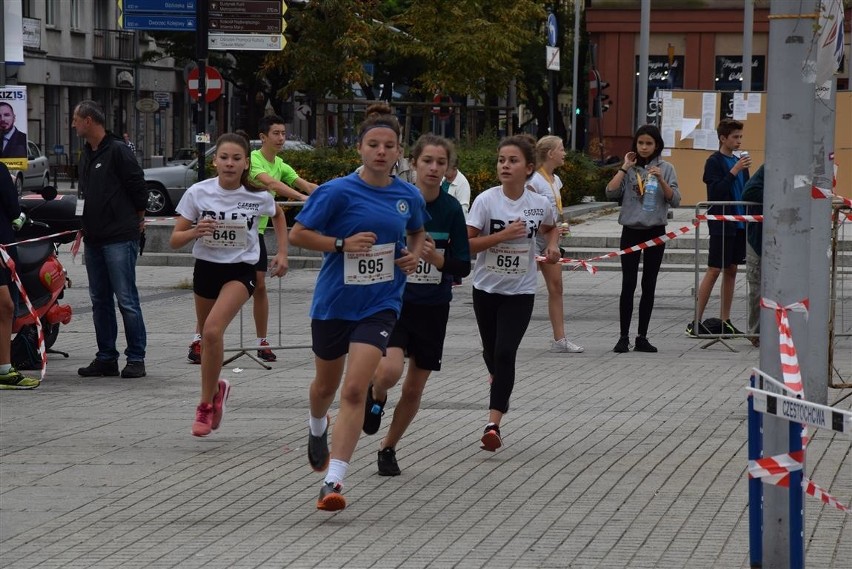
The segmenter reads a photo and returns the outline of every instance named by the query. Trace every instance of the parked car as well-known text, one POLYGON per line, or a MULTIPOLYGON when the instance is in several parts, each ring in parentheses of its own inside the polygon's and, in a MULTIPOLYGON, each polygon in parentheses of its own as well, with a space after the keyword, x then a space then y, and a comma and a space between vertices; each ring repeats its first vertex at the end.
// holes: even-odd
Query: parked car
POLYGON ((177 150, 172 158, 166 162, 166 166, 183 165, 187 165, 195 159, 197 151, 197 148, 182 148, 177 150))
MULTIPOLYGON (((168 166, 143 169, 149 195, 146 210, 147 215, 167 215, 173 212, 187 188, 197 181, 197 158, 185 164, 176 164, 168 166)), ((306 143, 296 140, 286 140, 284 150, 311 151, 314 147, 306 143)), ((207 161, 211 160, 215 148, 211 146, 204 155, 207 161)), ((252 140, 251 149, 258 149, 261 145, 261 140, 252 140)))
POLYGON ((10 170, 19 198, 26 191, 39 191, 44 187, 50 185, 50 177, 49 162, 48 158, 44 156, 37 144, 29 140, 27 144, 28 152, 28 168, 25 170, 10 170))

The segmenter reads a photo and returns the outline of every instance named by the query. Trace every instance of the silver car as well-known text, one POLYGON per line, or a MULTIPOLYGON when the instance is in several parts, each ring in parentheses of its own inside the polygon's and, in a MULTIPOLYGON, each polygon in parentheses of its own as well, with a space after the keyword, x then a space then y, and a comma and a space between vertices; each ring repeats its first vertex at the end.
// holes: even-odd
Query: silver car
POLYGON ((39 147, 33 141, 28 141, 27 145, 28 151, 28 168, 25 170, 10 170, 19 198, 26 191, 39 191, 44 187, 50 185, 49 159, 43 155, 39 147))
MULTIPOLYGON (((187 188, 197 181, 197 159, 193 159, 190 163, 144 169, 144 175, 148 191, 148 203, 146 207, 146 215, 167 215, 173 212, 187 188)), ((310 151, 314 149, 312 145, 296 140, 285 140, 284 150, 310 151)), ((211 146, 205 153, 206 160, 211 160, 215 147, 211 146)), ((251 149, 259 149, 262 142, 254 139, 251 143, 251 149)))

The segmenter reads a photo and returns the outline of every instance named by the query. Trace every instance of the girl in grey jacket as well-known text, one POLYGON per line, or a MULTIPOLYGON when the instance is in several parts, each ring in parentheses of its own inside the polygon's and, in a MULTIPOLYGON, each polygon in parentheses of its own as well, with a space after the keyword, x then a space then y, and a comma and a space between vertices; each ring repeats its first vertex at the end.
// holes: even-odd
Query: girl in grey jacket
MULTIPOLYGON (((669 205, 677 208, 681 199, 674 167, 659 158, 665 144, 659 130, 655 125, 643 125, 637 131, 633 139, 632 150, 625 155, 623 164, 606 187, 606 196, 611 199, 618 199, 621 204, 619 223, 623 226, 620 248, 624 249, 664 235, 669 205), (645 195, 645 189, 651 176, 656 179, 658 186, 657 191, 645 195), (645 205, 645 198, 653 198, 645 205)), ((620 320, 620 337, 613 351, 618 353, 629 352, 629 331, 633 307, 633 298, 638 278, 640 256, 644 254, 638 328, 634 351, 657 353, 657 349, 647 340, 647 333, 654 302, 656 283, 666 244, 662 244, 629 254, 621 255, 622 283, 619 306, 620 320)))

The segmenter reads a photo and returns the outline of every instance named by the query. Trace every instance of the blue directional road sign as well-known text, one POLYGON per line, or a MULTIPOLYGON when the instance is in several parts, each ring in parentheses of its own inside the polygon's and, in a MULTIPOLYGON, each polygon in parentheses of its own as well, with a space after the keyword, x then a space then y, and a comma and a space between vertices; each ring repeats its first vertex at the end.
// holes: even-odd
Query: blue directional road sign
POLYGON ((169 16, 165 15, 161 16, 153 15, 125 15, 123 18, 123 29, 150 30, 177 31, 192 31, 196 30, 196 16, 169 16))
POLYGON ((197 7, 197 0, 124 0, 123 5, 123 10, 124 14, 145 13, 151 14, 174 13, 183 13, 189 15, 195 14, 197 7))
POLYGON ((551 12, 548 16, 546 24, 547 30, 547 38, 548 46, 552 47, 556 47, 557 41, 557 22, 555 14, 551 12))

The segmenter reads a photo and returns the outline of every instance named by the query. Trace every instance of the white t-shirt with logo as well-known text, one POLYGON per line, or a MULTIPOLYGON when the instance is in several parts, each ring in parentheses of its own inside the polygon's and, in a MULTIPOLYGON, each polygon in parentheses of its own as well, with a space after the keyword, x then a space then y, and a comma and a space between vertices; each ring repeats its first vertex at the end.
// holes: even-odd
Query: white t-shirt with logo
POLYGON ((477 254, 473 272, 473 286, 486 292, 500 294, 534 294, 537 286, 537 274, 535 260, 536 251, 535 238, 542 225, 555 225, 556 219, 553 207, 546 197, 530 191, 524 191, 520 199, 512 200, 505 195, 501 185, 482 192, 474 201, 467 218, 467 225, 478 229, 482 237, 500 231, 513 221, 523 219, 529 229, 526 237, 500 243, 477 254))
POLYGON ((196 239, 192 252, 195 258, 216 263, 229 264, 243 262, 254 265, 258 262, 260 253, 258 233, 258 224, 261 216, 275 216, 276 206, 273 197, 266 191, 249 191, 243 186, 235 190, 226 190, 220 186, 217 177, 199 182, 188 188, 176 208, 176 212, 183 217, 196 223, 202 218, 211 217, 219 222, 212 236, 196 239))

